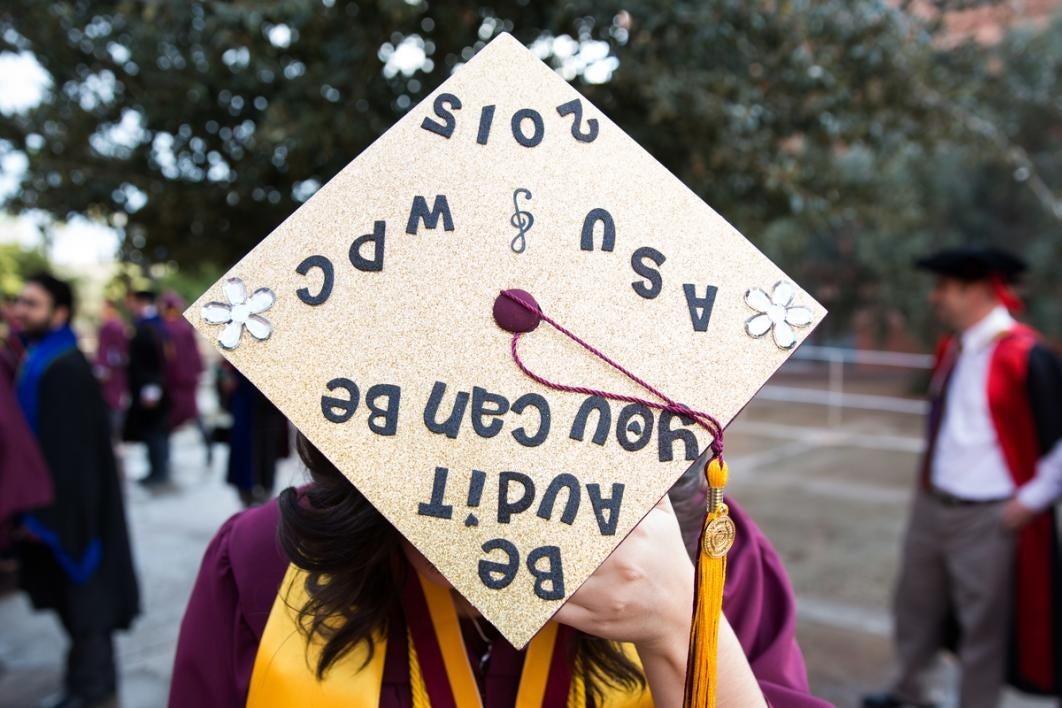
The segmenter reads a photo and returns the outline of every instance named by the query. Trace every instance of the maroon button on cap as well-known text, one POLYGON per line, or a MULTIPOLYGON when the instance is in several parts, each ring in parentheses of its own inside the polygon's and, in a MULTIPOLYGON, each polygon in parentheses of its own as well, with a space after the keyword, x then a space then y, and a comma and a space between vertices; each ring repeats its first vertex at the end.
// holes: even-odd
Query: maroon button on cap
POLYGON ((500 293, 493 304, 493 315, 495 322, 503 329, 514 334, 532 332, 539 324, 541 320, 541 309, 537 302, 531 294, 521 289, 510 289, 500 293))

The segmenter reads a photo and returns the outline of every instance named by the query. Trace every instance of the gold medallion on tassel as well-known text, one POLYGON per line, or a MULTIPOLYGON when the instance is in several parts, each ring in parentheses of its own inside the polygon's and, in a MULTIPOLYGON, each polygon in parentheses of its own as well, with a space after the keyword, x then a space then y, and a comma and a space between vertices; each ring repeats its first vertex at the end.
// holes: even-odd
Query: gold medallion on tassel
POLYGON ((703 545, 704 554, 712 558, 721 558, 725 556, 733 545, 736 535, 736 528, 732 519, 725 513, 708 522, 705 532, 705 541, 703 545))

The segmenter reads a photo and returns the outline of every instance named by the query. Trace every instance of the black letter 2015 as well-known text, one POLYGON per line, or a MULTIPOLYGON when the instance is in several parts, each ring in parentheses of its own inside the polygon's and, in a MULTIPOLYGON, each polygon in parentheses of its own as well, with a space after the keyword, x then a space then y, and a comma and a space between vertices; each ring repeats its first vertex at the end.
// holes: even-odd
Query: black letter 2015
POLYGON ((423 120, 421 127, 449 139, 452 135, 456 125, 455 116, 447 109, 447 105, 454 110, 460 110, 462 106, 460 99, 453 94, 443 93, 436 97, 433 104, 435 114, 445 122, 440 123, 428 117, 423 120))
POLYGON ((575 139, 582 142, 593 142, 596 138, 598 134, 598 120, 590 118, 587 122, 587 132, 580 131, 580 124, 582 120, 583 114, 581 102, 578 98, 567 103, 557 106, 557 111, 560 116, 566 116, 570 114, 574 114, 573 123, 571 129, 572 134, 575 139))
POLYGON ((513 114, 511 121, 511 127, 514 138, 523 146, 531 148, 537 146, 542 140, 544 136, 544 126, 541 114, 533 109, 524 108, 517 111, 513 114), (534 131, 531 136, 526 136, 523 132, 522 124, 525 119, 531 120, 534 131))

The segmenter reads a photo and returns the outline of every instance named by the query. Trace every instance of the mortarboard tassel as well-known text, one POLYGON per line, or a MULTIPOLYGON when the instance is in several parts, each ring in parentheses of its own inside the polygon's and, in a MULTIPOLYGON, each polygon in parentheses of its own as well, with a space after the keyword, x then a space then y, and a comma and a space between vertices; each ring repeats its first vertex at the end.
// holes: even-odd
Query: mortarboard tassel
POLYGON ((410 678, 411 701, 413 708, 430 708, 430 702, 426 685, 420 665, 419 658, 413 639, 412 634, 407 626, 406 636, 410 678))
POLYGON ((688 656, 684 708, 716 708, 717 647, 726 571, 726 555, 733 544, 736 530, 724 500, 724 489, 727 483, 728 467, 723 458, 723 426, 710 414, 693 410, 675 401, 546 315, 532 296, 524 290, 511 289, 501 292, 494 304, 493 315, 499 326, 513 334, 511 349, 514 363, 531 379, 554 390, 573 392, 640 404, 691 418, 713 435, 711 459, 704 469, 709 484, 708 511, 701 537, 695 579, 695 595, 688 656), (536 329, 542 320, 666 403, 662 403, 588 388, 557 384, 530 371, 519 356, 518 345, 522 336, 536 329))
POLYGON ((695 579, 694 611, 691 626, 684 704, 685 708, 716 708, 717 654, 718 637, 726 573, 726 554, 734 542, 735 528, 723 496, 728 476, 728 465, 717 455, 706 466, 705 471, 709 486, 708 511, 701 537, 695 579))

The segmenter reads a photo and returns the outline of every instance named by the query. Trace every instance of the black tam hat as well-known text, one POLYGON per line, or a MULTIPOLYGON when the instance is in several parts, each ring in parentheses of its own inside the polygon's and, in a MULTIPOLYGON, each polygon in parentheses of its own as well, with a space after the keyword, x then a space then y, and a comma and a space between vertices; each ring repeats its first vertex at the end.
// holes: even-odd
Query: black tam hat
POLYGON ((1027 268, 1026 262, 1018 256, 1002 249, 977 246, 963 246, 939 251, 916 261, 915 266, 919 269, 969 282, 998 279, 1006 283, 1016 283, 1027 268))

